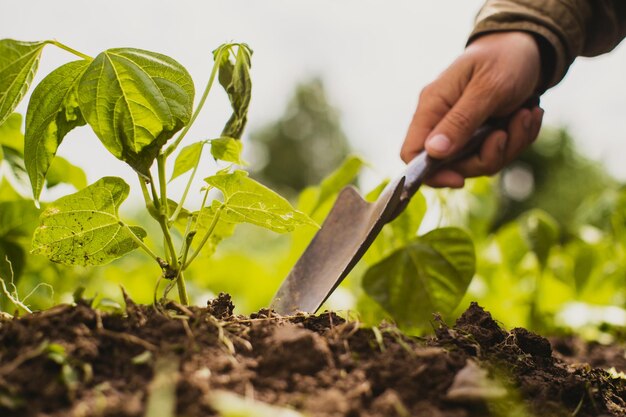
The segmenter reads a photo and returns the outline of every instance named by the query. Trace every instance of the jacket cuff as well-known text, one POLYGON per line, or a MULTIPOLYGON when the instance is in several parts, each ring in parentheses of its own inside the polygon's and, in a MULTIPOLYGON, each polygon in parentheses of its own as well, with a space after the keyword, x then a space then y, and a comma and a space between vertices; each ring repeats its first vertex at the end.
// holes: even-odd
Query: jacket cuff
POLYGON ((542 93, 549 88, 557 84, 564 76, 573 61, 569 59, 562 41, 554 32, 542 25, 529 21, 500 22, 487 19, 478 22, 470 35, 467 44, 469 44, 479 37, 489 33, 515 31, 521 31, 529 33, 534 36, 537 42, 541 56, 542 74, 542 79, 541 84, 538 89, 538 93, 542 93))

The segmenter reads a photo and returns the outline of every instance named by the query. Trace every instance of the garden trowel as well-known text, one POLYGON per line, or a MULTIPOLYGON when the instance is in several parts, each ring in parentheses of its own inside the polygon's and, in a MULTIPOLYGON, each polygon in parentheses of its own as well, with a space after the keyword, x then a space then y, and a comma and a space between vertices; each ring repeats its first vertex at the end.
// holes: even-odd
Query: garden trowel
MULTIPOLYGON (((403 175, 389 183, 375 202, 366 202, 353 186, 347 186, 339 194, 335 203, 321 227, 280 287, 271 304, 271 308, 279 314, 288 315, 298 312, 315 313, 361 258, 375 239, 385 224, 397 217, 406 207, 425 179, 444 166, 465 158, 476 153, 486 138, 497 129, 506 129, 510 118, 491 119, 476 131, 463 149, 449 159, 439 160, 431 158, 424 151, 419 154, 407 165, 403 175)), ((539 104, 536 98, 524 106, 530 108, 539 104)))

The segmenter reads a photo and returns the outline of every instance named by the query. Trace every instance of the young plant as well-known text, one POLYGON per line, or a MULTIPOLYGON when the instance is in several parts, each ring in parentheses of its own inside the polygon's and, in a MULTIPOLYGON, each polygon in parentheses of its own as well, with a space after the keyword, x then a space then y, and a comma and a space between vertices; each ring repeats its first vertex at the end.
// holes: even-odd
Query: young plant
POLYGON ((119 177, 105 177, 71 195, 65 196, 46 206, 33 237, 33 252, 44 255, 54 262, 72 265, 103 265, 141 247, 162 269, 162 276, 177 285, 180 301, 185 304, 189 302, 183 273, 201 252, 212 252, 220 241, 231 234, 236 224, 247 222, 278 232, 288 232, 301 225, 314 223, 309 217, 293 208, 285 199, 248 177, 246 172, 234 167, 241 164, 241 136, 246 123, 251 94, 250 68, 252 51, 245 43, 223 44, 213 52, 214 64, 208 83, 197 106, 193 109, 195 90, 193 81, 185 68, 172 58, 158 53, 132 48, 109 49, 92 58, 56 41, 26 42, 6 39, 0 41, 0 125, 10 116, 27 91, 34 77, 43 48, 47 45, 57 46, 81 58, 59 67, 46 76, 35 88, 28 104, 24 145, 24 162, 36 202, 50 177, 57 150, 66 134, 74 128, 88 124, 108 151, 136 171, 148 213, 159 223, 164 243, 164 255, 157 255, 145 242, 145 229, 127 224, 119 215, 120 206, 129 194, 129 185, 119 177), (182 149, 175 160, 171 180, 192 171, 180 201, 168 199, 167 165, 198 116, 217 77, 228 96, 233 112, 218 139, 198 141, 182 149), (205 179, 204 198, 199 210, 192 212, 185 208, 185 199, 200 166, 202 150, 208 145, 214 159, 231 164, 205 179), (212 189, 221 192, 222 199, 210 199, 212 189))

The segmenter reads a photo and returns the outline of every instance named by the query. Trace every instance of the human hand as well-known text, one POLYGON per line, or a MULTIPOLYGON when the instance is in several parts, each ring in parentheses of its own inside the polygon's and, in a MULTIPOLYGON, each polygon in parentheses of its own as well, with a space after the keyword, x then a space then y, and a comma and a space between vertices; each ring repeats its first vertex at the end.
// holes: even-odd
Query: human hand
POLYGON ((530 109, 518 109, 536 90, 541 80, 540 52, 535 40, 531 35, 523 32, 504 32, 485 35, 472 42, 460 57, 456 60, 432 83, 421 92, 417 108, 401 150, 401 157, 407 163, 425 148, 430 157, 441 159, 448 157, 461 149, 476 129, 492 116, 504 116, 514 112, 507 131, 499 130, 492 133, 485 141, 479 154, 456 163, 438 172, 426 181, 429 186, 459 188, 464 186, 464 178, 494 174, 518 156, 537 136, 541 125, 543 110, 538 107, 530 109))

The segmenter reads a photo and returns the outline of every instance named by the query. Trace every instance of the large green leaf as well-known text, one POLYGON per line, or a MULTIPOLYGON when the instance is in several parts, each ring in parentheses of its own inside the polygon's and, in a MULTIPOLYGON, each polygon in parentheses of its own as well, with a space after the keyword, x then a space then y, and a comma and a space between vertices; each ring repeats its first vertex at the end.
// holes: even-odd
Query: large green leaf
MULTIPOLYGON (((220 242, 226 238, 230 237, 234 232, 236 224, 231 222, 226 221, 220 216, 208 240, 202 249, 202 254, 205 256, 211 256, 215 251, 220 242)), ((215 200, 212 205, 213 206, 203 208, 201 211, 193 213, 196 220, 196 228, 197 232, 196 236, 195 243, 199 243, 203 236, 207 233, 215 218, 218 208, 222 204, 215 200)))
POLYGON ((46 41, 38 42, 25 42, 8 39, 4 39, 0 41, 0 124, 2 124, 6 119, 15 109, 28 90, 36 72, 43 47, 48 43, 46 41))
POLYGON ((70 184, 77 190, 84 189, 87 185, 87 178, 85 172, 79 167, 70 163, 70 162, 63 158, 57 156, 53 161, 48 171, 46 180, 48 189, 60 184, 70 184))
POLYGON ((349 155, 339 167, 330 174, 316 187, 309 187, 302 192, 298 202, 298 208, 303 211, 312 216, 324 205, 332 199, 336 198, 337 194, 346 186, 354 182, 364 164, 362 159, 353 155, 349 155))
POLYGON ((202 152, 203 147, 205 143, 204 141, 200 141, 187 146, 182 148, 175 161, 174 168, 170 181, 187 172, 193 169, 199 162, 202 152))
POLYGON ((131 238, 131 232, 141 239, 147 235, 143 229, 134 227, 130 228, 121 221, 118 214, 119 205, 128 197, 129 187, 120 177, 104 177, 81 191, 64 197, 51 204, 42 214, 40 226, 36 229, 33 239, 33 253, 41 254, 56 262, 73 265, 100 265, 105 264, 137 248, 137 243, 131 238))
POLYGON ((251 97, 251 92, 252 86, 249 72, 251 65, 251 60, 252 50, 245 44, 226 44, 217 49, 214 53, 215 59, 221 59, 218 63, 219 67, 219 71, 218 80, 227 93, 233 109, 233 113, 222 131, 222 136, 240 139, 247 122, 247 113, 251 97), (231 59, 230 54, 234 54, 234 63, 231 59), (235 47, 237 47, 237 53, 233 52, 235 47))
POLYGON ((12 113, 0 126, 0 161, 3 161, 9 168, 15 180, 19 185, 20 189, 28 189, 28 180, 24 164, 23 152, 24 136, 22 132, 22 116, 17 113, 12 113))
POLYGON ((401 248, 368 269, 363 278, 363 286, 367 294, 387 310, 402 327, 425 327, 432 318, 433 313, 450 314, 461 300, 475 272, 475 257, 473 243, 468 234, 458 228, 440 228, 416 239, 405 247, 401 248))
POLYGON ((22 127, 22 116, 18 113, 12 113, 5 121, 4 123, 0 124, 0 147, 6 147, 19 152, 23 152, 24 142, 24 136, 21 129, 22 127))
POLYGON ((79 84, 79 104, 85 118, 107 149, 116 157, 126 162, 142 175, 148 175, 148 171, 160 149, 172 135, 188 123, 191 117, 194 94, 193 81, 185 68, 176 61, 162 54, 130 48, 109 49, 98 55, 87 69, 79 84))
POLYGON ((247 172, 239 170, 232 173, 215 175, 204 179, 208 184, 218 189, 223 193, 225 208, 221 218, 231 223, 241 223, 245 222, 257 225, 280 233, 289 232, 303 224, 316 225, 313 221, 305 214, 294 209, 288 201, 261 184, 248 177, 247 172))
POLYGON ((73 129, 86 123, 78 106, 77 90, 79 82, 90 63, 87 59, 68 63, 56 69, 43 79, 34 90, 30 100, 26 116, 26 123, 24 157, 27 171, 30 179, 34 197, 37 201, 43 188, 47 172, 56 154, 58 147, 67 133, 73 129))
MULTIPOLYGON (((379 261, 395 250, 410 243, 417 235, 417 233, 426 212, 426 200, 422 193, 418 191, 411 199, 408 205, 400 215, 390 223, 384 226, 380 233, 364 257, 368 263, 374 263, 379 261)), ((385 181, 365 196, 365 201, 374 202, 378 198, 389 182, 385 181)))

